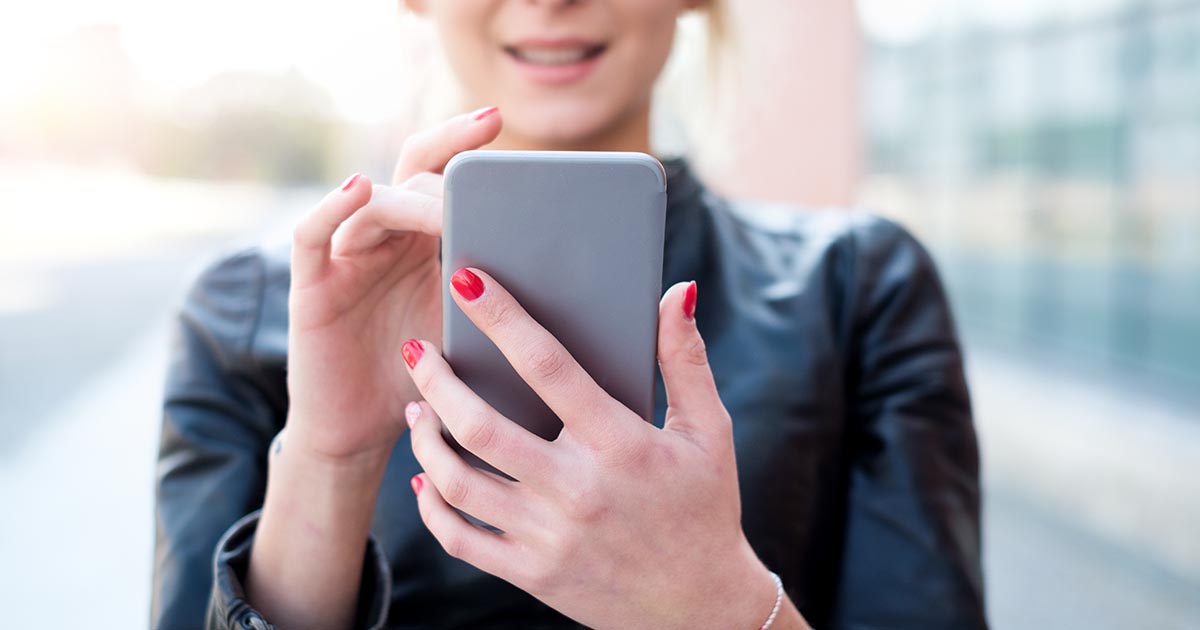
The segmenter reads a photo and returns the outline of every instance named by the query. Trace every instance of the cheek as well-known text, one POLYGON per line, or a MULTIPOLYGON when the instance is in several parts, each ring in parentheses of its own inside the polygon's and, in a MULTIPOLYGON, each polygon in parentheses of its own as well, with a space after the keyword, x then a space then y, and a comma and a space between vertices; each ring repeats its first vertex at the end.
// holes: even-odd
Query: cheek
POLYGON ((682 14, 683 6, 681 2, 665 1, 631 1, 621 3, 622 19, 626 36, 635 41, 642 54, 647 55, 646 61, 664 61, 671 47, 674 37, 677 18, 682 14))
POLYGON ((490 43, 488 27, 493 17, 492 3, 481 0, 459 1, 436 2, 432 17, 435 21, 440 45, 446 59, 454 73, 460 80, 469 93, 489 97, 494 91, 496 55, 490 43))
POLYGON ((655 82, 670 54, 675 34, 676 23, 674 13, 660 14, 643 15, 640 22, 630 24, 626 31, 629 42, 621 71, 630 89, 637 91, 639 95, 648 95, 652 90, 655 82))

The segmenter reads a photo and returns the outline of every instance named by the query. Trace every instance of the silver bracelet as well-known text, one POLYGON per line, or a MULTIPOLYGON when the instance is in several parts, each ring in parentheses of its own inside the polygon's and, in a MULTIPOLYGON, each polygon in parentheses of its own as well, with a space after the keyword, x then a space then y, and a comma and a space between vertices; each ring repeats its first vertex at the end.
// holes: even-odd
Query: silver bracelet
POLYGON ((776 618, 779 612, 783 598, 784 592, 781 578, 775 572, 769 572, 775 584, 776 590, 776 599, 772 610, 769 616, 764 623, 760 626, 759 630, 769 630, 776 618))

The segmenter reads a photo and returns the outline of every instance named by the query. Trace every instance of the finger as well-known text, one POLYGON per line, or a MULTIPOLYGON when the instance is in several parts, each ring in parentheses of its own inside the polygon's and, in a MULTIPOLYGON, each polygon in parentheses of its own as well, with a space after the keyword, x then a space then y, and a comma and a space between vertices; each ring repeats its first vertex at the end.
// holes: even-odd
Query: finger
POLYGON ((393 177, 394 184, 402 182, 418 173, 426 171, 440 173, 453 156, 463 151, 479 148, 495 139, 501 129, 502 121, 497 108, 489 107, 456 116, 434 127, 411 135, 404 143, 393 177))
POLYGON ((400 187, 407 189, 433 197, 442 198, 444 191, 443 184, 444 178, 440 173, 424 172, 419 172, 403 182, 400 187))
POLYGON ((442 198, 402 187, 376 186, 369 202, 348 219, 334 237, 333 252, 344 256, 371 249, 397 233, 417 232, 437 237, 442 233, 442 198))
POLYGON ((516 371, 563 422, 566 429, 585 442, 595 445, 609 442, 623 432, 612 422, 631 412, 600 387, 554 336, 533 319, 508 291, 487 273, 475 268, 461 268, 453 274, 451 281, 455 302, 482 333, 491 339, 516 371))
POLYGON ((372 193, 372 187, 367 177, 357 174, 352 176, 338 189, 327 194, 310 213, 299 222, 293 232, 292 269, 293 287, 301 286, 319 277, 329 260, 331 248, 331 238, 343 222, 370 200, 372 193))
POLYGON ((413 339, 405 342, 402 351, 411 376, 418 389, 459 444, 497 469, 517 480, 542 488, 554 477, 554 454, 550 443, 531 433, 497 412, 455 375, 433 343, 413 339))
POLYGON ((729 431, 729 416, 719 396, 708 361, 706 347, 697 327, 694 316, 697 299, 697 287, 695 282, 684 282, 672 286, 666 293, 660 303, 658 342, 658 357, 667 395, 668 411, 664 428, 702 435, 715 435, 721 431, 729 431))
POLYGON ((520 516, 520 507, 526 504, 517 497, 518 484, 484 472, 471 466, 445 442, 441 430, 441 422, 428 404, 413 401, 406 408, 406 418, 409 422, 413 453, 444 500, 456 508, 506 532, 527 519, 520 516))
POLYGON ((518 556, 520 549, 516 543, 502 535, 476 526, 468 522, 443 499, 435 485, 430 483, 426 474, 420 474, 412 478, 412 486, 416 496, 420 515, 427 528, 447 553, 453 557, 464 561, 488 573, 504 579, 520 560, 518 556))

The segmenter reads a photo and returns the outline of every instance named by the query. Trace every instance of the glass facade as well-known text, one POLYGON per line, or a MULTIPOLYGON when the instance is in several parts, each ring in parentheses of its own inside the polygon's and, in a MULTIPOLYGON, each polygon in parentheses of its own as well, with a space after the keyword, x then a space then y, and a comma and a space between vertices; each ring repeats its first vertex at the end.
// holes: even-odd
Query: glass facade
POLYGON ((864 202, 898 216, 927 242, 938 257, 961 323, 970 335, 1131 368, 1158 381, 1186 387, 1200 384, 1200 1, 1126 2, 1068 15, 1047 14, 1017 26, 948 15, 926 34, 902 44, 869 38, 864 95, 870 173, 863 191, 864 202))

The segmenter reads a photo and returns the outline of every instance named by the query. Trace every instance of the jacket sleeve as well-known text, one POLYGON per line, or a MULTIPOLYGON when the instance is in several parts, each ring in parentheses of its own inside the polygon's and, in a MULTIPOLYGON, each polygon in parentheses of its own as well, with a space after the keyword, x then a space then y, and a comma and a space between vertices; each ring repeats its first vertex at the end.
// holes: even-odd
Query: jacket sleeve
MULTIPOLYGON (((250 628, 256 630, 268 630, 276 628, 246 600, 243 586, 260 511, 255 511, 233 524, 218 542, 213 562, 215 575, 206 620, 206 628, 213 630, 250 628)), ((384 626, 390 602, 390 571, 387 559, 377 541, 371 536, 366 547, 361 579, 355 627, 377 630, 384 626)))
POLYGON ((857 222, 850 239, 854 267, 849 313, 853 313, 849 365, 849 487, 843 561, 832 627, 849 629, 909 628, 926 630, 986 628, 981 564, 979 458, 960 346, 942 285, 930 256, 913 237, 893 223, 871 217, 857 222))
POLYGON ((203 272, 187 296, 174 328, 164 401, 157 471, 156 506, 156 542, 151 619, 152 628, 196 628, 202 626, 213 583, 213 553, 219 538, 236 521, 261 505, 265 487, 266 449, 281 423, 250 360, 250 349, 262 301, 264 276, 261 256, 249 251, 228 257, 203 272))
MULTIPOLYGON (((258 516, 265 492, 267 469, 266 456, 271 440, 283 428, 287 404, 282 366, 269 370, 255 354, 254 342, 262 319, 267 279, 265 256, 257 250, 248 250, 223 259, 203 272, 188 294, 175 326, 166 386, 158 460, 156 506, 156 542, 151 617, 152 629, 225 628, 270 628, 270 624, 245 600, 243 585, 258 516)), ((386 616, 390 579, 387 561, 373 537, 367 545, 357 627, 379 627, 386 616)))

